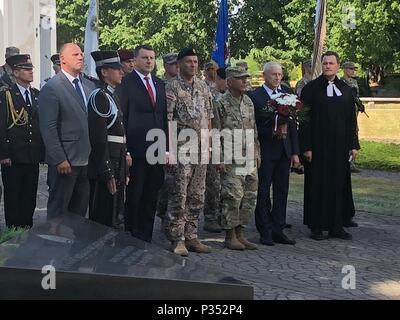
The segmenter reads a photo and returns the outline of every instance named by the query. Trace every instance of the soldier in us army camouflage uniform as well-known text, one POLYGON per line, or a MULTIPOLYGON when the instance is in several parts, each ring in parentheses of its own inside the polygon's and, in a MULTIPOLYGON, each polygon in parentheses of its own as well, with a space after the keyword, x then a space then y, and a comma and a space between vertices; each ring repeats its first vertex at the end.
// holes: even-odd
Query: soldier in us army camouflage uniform
MULTIPOLYGON (((353 78, 355 77, 357 68, 354 62, 348 61, 342 64, 342 66, 344 71, 344 75, 341 79, 349 86, 353 89, 353 93, 357 98, 359 95, 359 89, 357 81, 357 80, 353 78)), ((362 172, 355 165, 354 160, 353 160, 350 165, 350 169, 352 173, 357 173, 362 172)), ((356 112, 357 118, 360 111, 360 109, 359 111, 356 103, 356 112)), ((358 125, 357 126, 357 135, 359 130, 358 125)))
POLYGON ((255 121, 254 106, 249 97, 245 95, 246 79, 249 75, 242 67, 229 67, 226 71, 228 86, 228 90, 217 102, 220 121, 220 131, 228 129, 232 136, 235 129, 243 130, 242 137, 242 141, 236 141, 232 139, 234 145, 225 149, 225 145, 227 140, 225 133, 221 142, 221 154, 230 149, 234 150, 242 147, 242 154, 246 156, 244 165, 234 158, 231 164, 228 164, 225 156, 224 163, 219 166, 221 174, 221 227, 226 230, 225 246, 231 250, 257 249, 257 246, 246 239, 244 232, 244 226, 247 225, 254 212, 256 204, 258 184, 258 178, 257 169, 260 163, 260 149, 255 121), (248 141, 246 131, 253 130, 252 140, 248 141))
MULTIPOLYGON (((203 228, 205 231, 218 233, 222 231, 219 221, 220 213, 220 193, 221 189, 220 178, 220 174, 215 164, 210 164, 207 166, 206 185, 206 190, 204 208, 204 226, 203 228)), ((213 98, 213 111, 214 117, 212 120, 212 127, 216 129, 220 127, 216 101, 222 97, 227 88, 225 67, 217 69, 216 76, 215 86, 209 87, 213 98)))
MULTIPOLYGON (((208 253, 212 249, 198 241, 197 234, 199 217, 203 209, 204 204, 205 182, 207 165, 199 163, 183 163, 180 158, 179 149, 184 142, 178 144, 177 164, 170 165, 169 172, 173 178, 167 187, 168 193, 168 208, 166 218, 166 236, 172 243, 172 251, 178 255, 184 256, 188 255, 188 250, 201 253, 208 253)), ((196 78, 198 67, 198 60, 196 52, 192 49, 187 48, 180 51, 178 61, 180 72, 178 76, 166 85, 166 94, 171 97, 168 101, 168 119, 177 122, 178 132, 184 129, 191 129, 195 131, 199 140, 201 129, 210 129, 213 116, 210 91, 204 81, 196 78)), ((194 144, 194 149, 197 160, 202 156, 199 144, 194 144)))

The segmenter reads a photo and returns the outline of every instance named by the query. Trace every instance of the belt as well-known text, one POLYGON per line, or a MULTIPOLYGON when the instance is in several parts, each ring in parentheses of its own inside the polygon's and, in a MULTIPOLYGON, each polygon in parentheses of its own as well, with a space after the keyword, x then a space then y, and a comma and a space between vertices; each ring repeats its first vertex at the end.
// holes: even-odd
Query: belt
POLYGON ((108 135, 107 137, 107 141, 110 142, 119 143, 123 144, 121 143, 126 143, 126 137, 124 136, 120 136, 108 135))

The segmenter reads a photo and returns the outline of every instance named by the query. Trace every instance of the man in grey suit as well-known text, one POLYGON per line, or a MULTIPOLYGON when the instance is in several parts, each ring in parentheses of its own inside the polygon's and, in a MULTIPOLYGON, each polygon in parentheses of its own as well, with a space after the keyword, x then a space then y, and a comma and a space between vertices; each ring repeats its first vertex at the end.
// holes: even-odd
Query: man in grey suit
POLYGON ((94 89, 93 83, 80 76, 84 65, 82 50, 76 44, 67 43, 60 50, 61 71, 47 82, 40 93, 39 100, 39 114, 40 128, 46 149, 46 160, 48 164, 50 177, 49 198, 47 208, 47 217, 52 218, 65 213, 73 213, 85 216, 89 200, 89 185, 87 173, 88 158, 91 150, 88 132, 87 107, 86 107, 89 95, 94 89))

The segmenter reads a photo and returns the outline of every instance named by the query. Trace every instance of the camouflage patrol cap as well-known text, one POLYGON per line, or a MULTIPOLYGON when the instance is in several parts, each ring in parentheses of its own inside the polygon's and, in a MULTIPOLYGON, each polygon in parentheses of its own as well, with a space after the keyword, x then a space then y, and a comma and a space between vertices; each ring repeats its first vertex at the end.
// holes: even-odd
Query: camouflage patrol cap
POLYGON ((236 67, 237 66, 244 68, 246 70, 248 69, 248 65, 246 61, 240 61, 236 63, 236 67))
POLYGON ((217 66, 215 62, 211 61, 204 64, 204 70, 206 71, 212 69, 217 69, 217 66))
POLYGON ((173 64, 177 62, 178 54, 176 53, 168 53, 162 56, 162 57, 164 64, 173 64))
POLYGON ((250 75, 244 68, 239 66, 234 66, 236 67, 230 67, 226 68, 226 79, 235 78, 251 77, 250 76, 250 75))
POLYGON ((343 62, 342 68, 345 69, 357 69, 357 68, 354 62, 348 61, 344 63, 343 62))
POLYGON ((16 47, 12 46, 11 47, 7 47, 6 50, 5 55, 6 59, 9 57, 20 54, 20 49, 16 47))

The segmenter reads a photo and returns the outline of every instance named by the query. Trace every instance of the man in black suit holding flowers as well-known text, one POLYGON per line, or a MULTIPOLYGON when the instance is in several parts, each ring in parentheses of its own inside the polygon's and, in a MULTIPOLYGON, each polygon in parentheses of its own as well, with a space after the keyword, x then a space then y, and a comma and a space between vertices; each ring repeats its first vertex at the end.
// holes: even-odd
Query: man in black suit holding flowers
POLYGON ((286 211, 289 181, 289 172, 291 166, 297 168, 300 164, 298 155, 300 151, 299 147, 297 129, 295 121, 290 120, 286 123, 280 123, 274 116, 267 120, 263 117, 259 117, 260 110, 263 109, 271 98, 280 93, 292 93, 290 88, 281 85, 281 81, 283 76, 282 67, 278 62, 269 62, 265 64, 263 74, 265 83, 249 95, 255 107, 256 119, 261 152, 261 165, 258 171, 259 183, 256 209, 255 214, 256 225, 257 229, 260 234, 260 243, 273 246, 274 242, 278 243, 295 245, 295 241, 287 237, 283 231, 286 225, 286 211), (272 185, 273 191, 273 200, 271 204, 270 190, 272 185))

